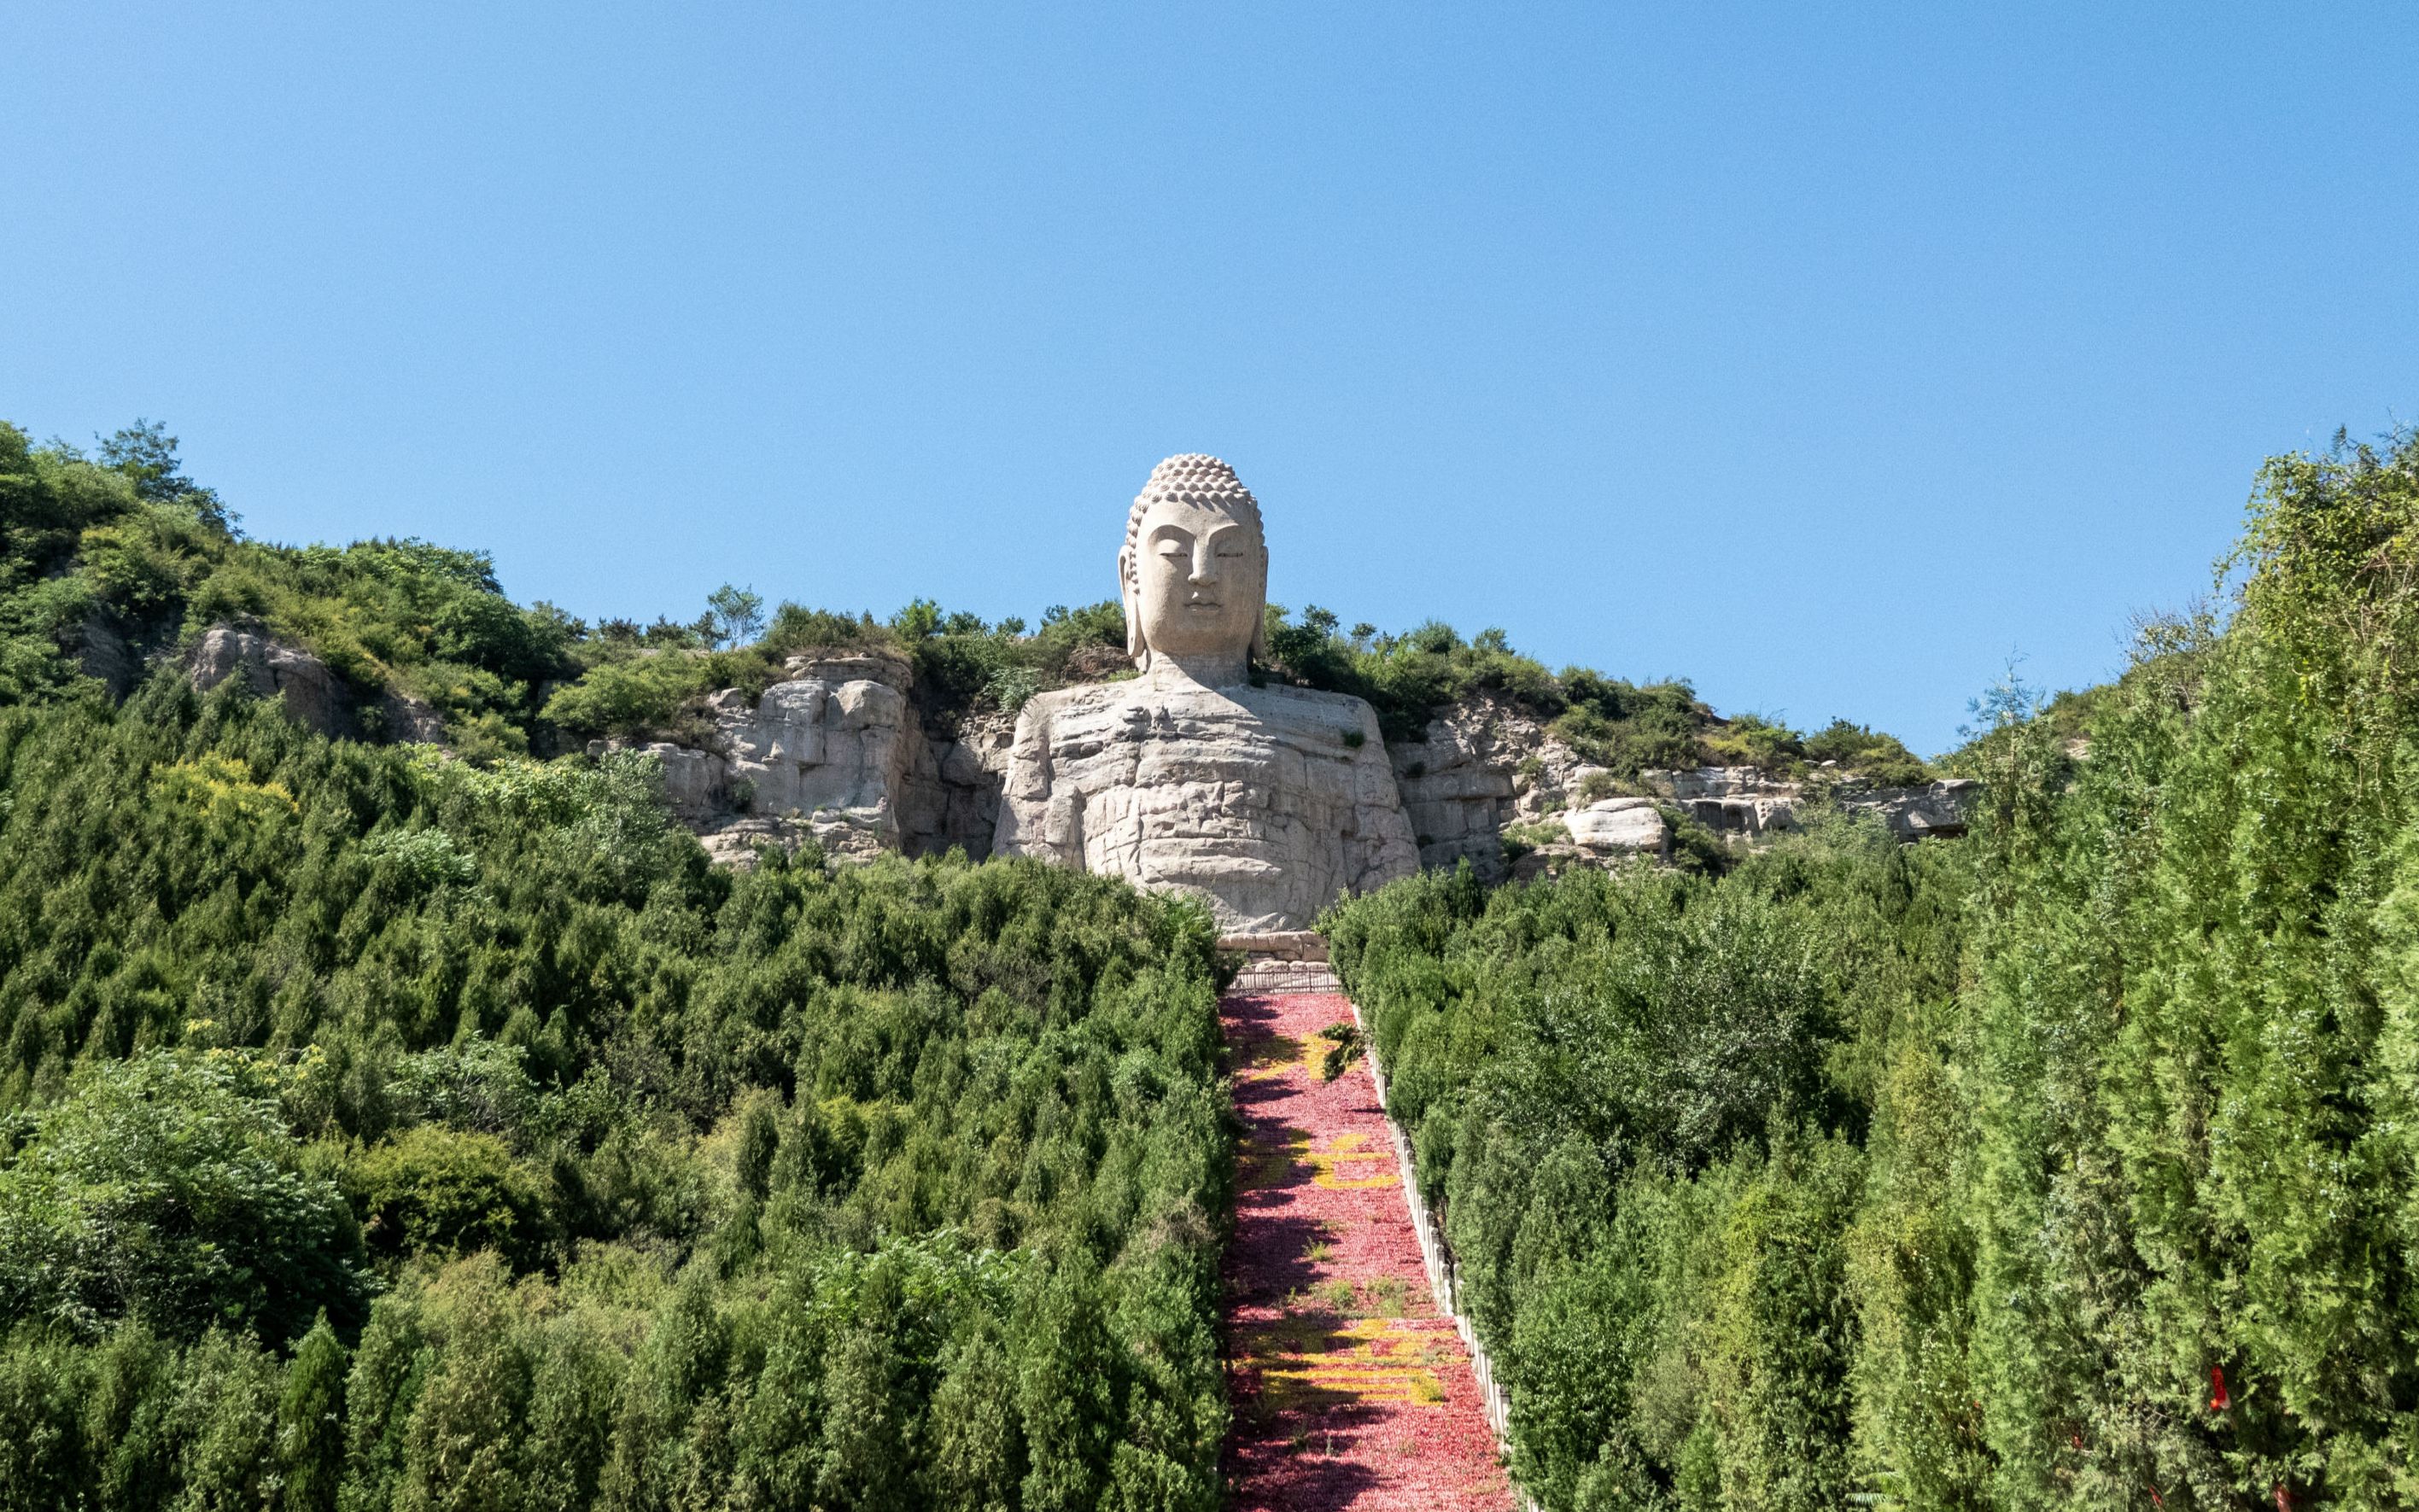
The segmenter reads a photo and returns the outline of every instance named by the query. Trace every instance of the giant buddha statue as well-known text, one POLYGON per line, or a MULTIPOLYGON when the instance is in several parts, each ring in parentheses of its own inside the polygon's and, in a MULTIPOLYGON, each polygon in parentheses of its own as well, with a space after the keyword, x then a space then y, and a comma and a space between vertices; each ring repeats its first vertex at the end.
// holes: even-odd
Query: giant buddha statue
POLYGON ((1257 502, 1224 461, 1188 454, 1161 462, 1132 506, 1117 565, 1135 678, 1040 693, 1024 706, 1016 730, 994 846, 994 854, 1034 856, 1203 899, 1229 935, 1303 930, 1341 891, 1364 891, 1417 870, 1417 853, 1371 706, 1354 696, 1253 683, 1250 657, 1262 648, 1268 559, 1257 502))

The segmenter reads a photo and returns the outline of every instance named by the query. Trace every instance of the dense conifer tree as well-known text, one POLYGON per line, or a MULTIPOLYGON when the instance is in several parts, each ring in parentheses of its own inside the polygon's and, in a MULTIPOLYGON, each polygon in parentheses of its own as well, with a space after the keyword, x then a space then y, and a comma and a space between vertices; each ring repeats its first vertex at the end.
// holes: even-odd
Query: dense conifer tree
POLYGON ((1463 882, 1428 877, 1344 908, 1329 926, 1393 1077, 1393 1111, 1414 1129, 1423 1193, 1442 1212, 1471 1310, 1511 1381, 1516 1464, 1547 1505, 1829 1506, 1857 1492, 1912 1507, 2403 1506, 2419 1497, 2419 1180, 2415 1148, 2419 747, 2419 440, 2407 436, 2265 469, 2229 578, 2231 616, 2204 611, 2146 623, 2132 669, 2114 686, 2046 709, 2013 685, 1985 697, 1961 764, 1989 784, 1973 837, 1904 852, 1835 822, 1744 861, 1721 880, 1574 877, 1484 898, 1463 882))

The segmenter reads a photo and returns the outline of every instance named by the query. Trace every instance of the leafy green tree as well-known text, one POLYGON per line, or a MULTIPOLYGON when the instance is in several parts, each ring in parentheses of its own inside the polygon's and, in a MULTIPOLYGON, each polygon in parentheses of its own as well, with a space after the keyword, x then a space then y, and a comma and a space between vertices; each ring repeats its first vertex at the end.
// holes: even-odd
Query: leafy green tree
POLYGON ((1013 1506, 1025 1471, 1022 1424, 1016 1409, 1016 1381, 1013 1367, 994 1329, 982 1328, 963 1338, 952 1350, 931 1404, 932 1449, 921 1484, 933 1505, 954 1512, 993 1512, 1013 1506))
POLYGON ((337 1503, 344 1512, 371 1512, 392 1506, 405 1471, 405 1450, 410 1421, 439 1350, 423 1327, 417 1307, 410 1298, 390 1294, 374 1304, 347 1380, 346 1473, 337 1503))
POLYGON ((763 596, 753 592, 726 583, 709 595, 709 612, 714 625, 716 643, 723 646, 739 646, 754 640, 764 626, 763 596))
POLYGON ((8 1430, 0 1434, 0 1507, 8 1512, 46 1512, 73 1505, 97 1477, 87 1457, 87 1444, 81 1421, 82 1399, 88 1388, 89 1359, 67 1340, 21 1326, 0 1351, 0 1423, 8 1430))
POLYGON ((601 1473, 609 1452, 615 1396, 627 1364, 599 1318, 583 1314, 550 1321, 534 1332, 528 1430, 520 1457, 522 1498, 529 1512, 583 1512, 594 1505, 601 1473))
POLYGON ((436 1355, 404 1432, 403 1473, 394 1504, 402 1512, 477 1512, 517 1505, 523 1485, 520 1440, 532 1386, 531 1365, 513 1309, 502 1294, 502 1274, 490 1257, 450 1269, 426 1295, 440 1312, 444 1345, 436 1355))
POLYGON ((1106 1475, 1111 1458, 1115 1362, 1101 1317, 1096 1277, 1081 1257, 1036 1268, 1029 1273, 1015 1326, 1020 1336, 1017 1395, 1029 1466, 1021 1487, 1021 1505, 1035 1512, 1056 1512, 1092 1505, 1106 1475))
POLYGON ((300 1333, 319 1310, 357 1319, 364 1289, 359 1229, 334 1184, 303 1170, 300 1149, 263 1087, 250 1085, 239 1060, 157 1052, 124 1061, 96 1061, 78 1076, 68 1097, 37 1114, 30 1138, 0 1175, 0 1287, 14 1316, 52 1319, 90 1333, 127 1315, 176 1331, 212 1324, 252 1330, 281 1341, 300 1333))
POLYGON ((160 423, 140 419, 99 441, 98 459, 101 466, 122 472, 132 481, 137 495, 146 501, 178 503, 194 510, 205 524, 222 532, 231 532, 236 517, 229 513, 213 490, 201 486, 185 475, 177 454, 178 440, 160 423))
POLYGON ((178 1504, 204 1512, 244 1512, 269 1504, 276 1488, 279 1365, 251 1339, 213 1331, 204 1335, 188 1355, 177 1412, 191 1432, 179 1467, 183 1487, 178 1504))
MULTIPOLYGON (((85 1406, 84 1437, 88 1449, 93 1505, 107 1512, 128 1512, 171 1505, 180 1482, 179 1463, 190 1427, 182 1415, 184 1352, 140 1323, 122 1321, 91 1354, 91 1393, 85 1406)), ((22 1427, 12 1412, 7 1420, 12 1433, 22 1427)))
POLYGON ((670 728, 685 702, 706 691, 712 676, 706 665, 673 653, 657 653, 639 659, 598 666, 584 677, 554 693, 545 706, 544 717, 574 732, 632 735, 670 728))

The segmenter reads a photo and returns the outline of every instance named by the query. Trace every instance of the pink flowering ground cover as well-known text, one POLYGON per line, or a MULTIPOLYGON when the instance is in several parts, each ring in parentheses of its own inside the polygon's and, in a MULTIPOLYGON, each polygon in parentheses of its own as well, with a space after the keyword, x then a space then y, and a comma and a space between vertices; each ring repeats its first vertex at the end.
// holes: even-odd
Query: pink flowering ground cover
POLYGON ((1228 1366, 1235 1418, 1224 1469, 1236 1512, 1504 1512, 1513 1501, 1463 1345, 1430 1297, 1390 1140, 1366 1064, 1353 1064, 1331 1083, 1318 1074, 1330 1043, 1318 1031, 1352 1016, 1348 999, 1337 995, 1233 995, 1221 1003, 1242 1132, 1236 1234, 1225 1263, 1228 1366))

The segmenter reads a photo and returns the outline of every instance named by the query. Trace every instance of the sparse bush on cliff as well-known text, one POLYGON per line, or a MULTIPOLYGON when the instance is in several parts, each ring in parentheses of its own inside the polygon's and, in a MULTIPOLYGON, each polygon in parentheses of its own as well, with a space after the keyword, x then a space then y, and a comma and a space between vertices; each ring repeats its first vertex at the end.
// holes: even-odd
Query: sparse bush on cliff
POLYGON ((1635 684, 1576 666, 1550 674, 1544 665, 1511 649, 1504 631, 1489 628, 1465 641, 1452 627, 1432 620, 1403 635, 1385 635, 1364 623, 1344 636, 1333 612, 1312 605, 1296 618, 1280 606, 1271 606, 1264 637, 1275 674, 1304 686, 1352 694, 1372 702, 1388 740, 1418 740, 1437 709, 1480 693, 1495 693, 1538 719, 1582 759, 1632 781, 1643 771, 1716 764, 1750 765, 1780 778, 1803 778, 1813 762, 1838 760, 1841 772, 1885 786, 1927 780, 1925 767, 1894 738, 1838 720, 1826 733, 1825 755, 1815 756, 1798 732, 1751 713, 1720 719, 1684 681, 1635 684))
POLYGON ((1802 740, 1802 754, 1807 763, 1835 763, 1842 771, 1864 777, 1879 786, 1913 786, 1931 779, 1927 765, 1892 736, 1843 719, 1836 719, 1829 725, 1802 740))
POLYGON ((544 717, 575 733, 634 736, 673 729, 686 703, 712 690, 715 671, 707 658, 676 651, 658 651, 598 664, 551 696, 542 711, 544 717))
POLYGON ((1296 622, 1282 606, 1271 605, 1264 637, 1275 672, 1305 686, 1353 694, 1371 702, 1388 739, 1417 739, 1436 709, 1479 691, 1500 691, 1525 707, 1548 717, 1564 706, 1564 695, 1557 680, 1540 663, 1511 650, 1502 630, 1489 629, 1466 641, 1449 626, 1433 620, 1401 636, 1383 635, 1363 625, 1348 638, 1339 633, 1334 613, 1311 605, 1296 622))
POLYGON ((170 655, 218 622, 254 623, 274 637, 310 649, 356 689, 376 693, 391 688, 430 702, 451 724, 466 728, 489 719, 522 731, 534 714, 540 686, 577 671, 570 654, 583 628, 547 604, 524 609, 502 596, 487 557, 408 540, 362 541, 343 548, 274 547, 237 537, 223 502, 178 472, 173 438, 138 424, 102 443, 98 461, 62 445, 33 446, 21 430, 0 422, 0 698, 15 702, 100 694, 85 667, 116 680, 121 692, 142 677, 146 658, 170 655))

